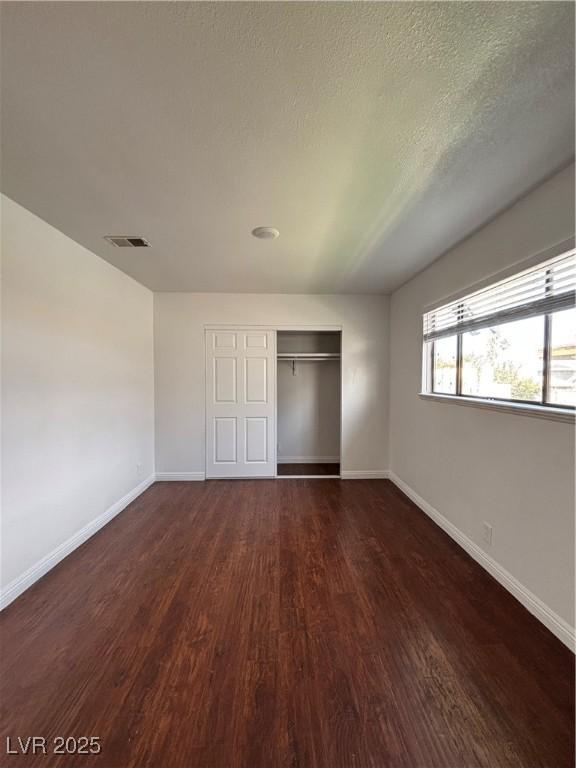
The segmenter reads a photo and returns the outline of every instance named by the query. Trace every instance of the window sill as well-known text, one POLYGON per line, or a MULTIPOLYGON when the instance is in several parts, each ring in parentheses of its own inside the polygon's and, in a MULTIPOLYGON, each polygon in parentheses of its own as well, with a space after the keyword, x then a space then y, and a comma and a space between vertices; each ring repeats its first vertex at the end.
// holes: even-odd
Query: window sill
POLYGON ((418 393, 421 399, 487 409, 556 421, 574 424, 576 423, 576 415, 574 411, 548 406, 495 401, 495 400, 448 395, 433 393, 418 393))

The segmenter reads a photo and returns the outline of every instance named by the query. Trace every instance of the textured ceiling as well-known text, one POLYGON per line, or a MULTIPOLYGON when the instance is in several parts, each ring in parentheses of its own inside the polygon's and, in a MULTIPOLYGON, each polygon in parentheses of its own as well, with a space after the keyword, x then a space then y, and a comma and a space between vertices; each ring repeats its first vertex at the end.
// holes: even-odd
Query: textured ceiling
POLYGON ((311 292, 389 292, 545 177, 572 159, 574 127, 574 5, 554 2, 282 3, 15 2, 2 4, 2 188, 6 194, 93 251, 155 290, 311 292), (139 234, 152 241, 149 250, 116 250, 101 238, 107 234, 139 234), (249 232, 259 224, 277 227, 282 235, 275 241, 256 241, 249 232))

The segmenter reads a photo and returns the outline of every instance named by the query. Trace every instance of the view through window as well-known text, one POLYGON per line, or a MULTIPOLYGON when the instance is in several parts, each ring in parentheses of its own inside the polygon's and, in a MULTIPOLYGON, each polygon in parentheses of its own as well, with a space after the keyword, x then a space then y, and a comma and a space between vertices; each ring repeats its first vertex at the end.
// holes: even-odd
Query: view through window
POLYGON ((502 401, 521 402, 567 408, 576 408, 576 309, 574 305, 576 282, 576 257, 572 251, 424 315, 425 375, 425 392, 502 401))

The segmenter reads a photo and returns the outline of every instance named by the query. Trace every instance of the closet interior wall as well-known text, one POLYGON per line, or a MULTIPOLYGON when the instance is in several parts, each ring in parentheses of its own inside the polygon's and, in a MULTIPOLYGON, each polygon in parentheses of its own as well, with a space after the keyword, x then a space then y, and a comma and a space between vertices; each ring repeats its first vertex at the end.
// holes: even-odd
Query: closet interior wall
POLYGON ((339 474, 340 452, 341 384, 340 360, 341 342, 341 332, 297 332, 279 331, 277 335, 277 458, 279 474, 292 474, 291 467, 305 464, 295 474, 339 474), (316 353, 318 358, 305 358, 316 353), (310 472, 306 472, 306 465, 310 465, 310 472))

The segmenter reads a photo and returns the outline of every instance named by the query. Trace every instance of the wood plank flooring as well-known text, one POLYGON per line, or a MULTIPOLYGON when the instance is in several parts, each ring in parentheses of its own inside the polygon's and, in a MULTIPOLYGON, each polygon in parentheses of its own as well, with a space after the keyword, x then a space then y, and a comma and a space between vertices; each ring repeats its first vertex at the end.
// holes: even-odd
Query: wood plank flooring
POLYGON ((573 767, 574 663, 573 655, 388 481, 286 480, 155 484, 126 510, 1 614, 1 765, 65 767, 138 768, 567 768, 573 767), (6 737, 47 736, 49 750, 55 736, 99 736, 103 749, 98 756, 5 756, 6 737))
POLYGON ((288 464, 278 463, 277 468, 277 475, 340 475, 340 464, 336 463, 292 463, 288 464))

